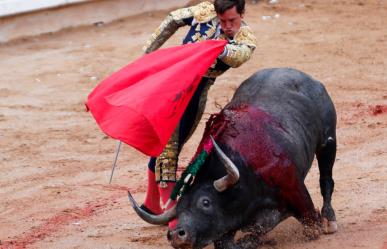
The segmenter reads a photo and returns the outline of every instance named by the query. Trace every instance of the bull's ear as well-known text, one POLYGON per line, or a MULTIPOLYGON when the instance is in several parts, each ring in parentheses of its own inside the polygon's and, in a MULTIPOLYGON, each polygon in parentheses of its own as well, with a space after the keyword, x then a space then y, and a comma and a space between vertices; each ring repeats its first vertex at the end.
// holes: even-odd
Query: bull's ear
POLYGON ((227 175, 217 180, 215 180, 213 184, 215 189, 219 192, 222 192, 228 188, 228 187, 233 185, 238 182, 239 178, 239 171, 238 169, 232 161, 221 149, 215 141, 213 137, 211 136, 210 136, 216 152, 219 158, 225 167, 227 172, 227 175))
POLYGON ((128 192, 128 197, 132 207, 139 217, 143 219, 145 221, 151 224, 158 225, 163 225, 168 224, 169 221, 176 217, 176 205, 165 211, 163 214, 157 215, 150 214, 144 210, 140 208, 134 199, 129 191, 128 192))

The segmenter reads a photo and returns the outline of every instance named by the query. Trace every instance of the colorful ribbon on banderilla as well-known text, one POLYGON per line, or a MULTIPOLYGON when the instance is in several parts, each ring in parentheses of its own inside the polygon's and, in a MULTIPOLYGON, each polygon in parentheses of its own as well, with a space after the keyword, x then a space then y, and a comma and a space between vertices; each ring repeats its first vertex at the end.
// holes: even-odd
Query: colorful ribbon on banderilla
POLYGON ((188 186, 189 186, 193 183, 194 178, 198 172, 208 156, 211 152, 214 146, 212 142, 209 137, 206 142, 204 144, 203 150, 196 156, 195 157, 184 171, 181 176, 175 187, 172 192, 170 198, 172 200, 176 200, 178 196, 184 195, 183 194, 188 190, 188 186))
POLYGON ((214 146, 210 138, 217 138, 224 129, 228 122, 224 115, 220 113, 217 114, 212 114, 207 122, 203 137, 206 138, 199 146, 197 151, 190 163, 187 167, 182 174, 180 178, 177 182, 175 187, 173 190, 169 199, 165 205, 166 208, 171 201, 175 201, 179 197, 183 195, 189 188, 189 187, 193 182, 196 175, 207 158, 212 151, 214 146))

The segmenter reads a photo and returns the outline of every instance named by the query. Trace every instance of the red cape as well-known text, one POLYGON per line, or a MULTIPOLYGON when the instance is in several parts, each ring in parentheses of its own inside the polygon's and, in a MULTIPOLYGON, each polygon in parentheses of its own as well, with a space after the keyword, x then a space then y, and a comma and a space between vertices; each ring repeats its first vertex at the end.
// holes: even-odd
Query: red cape
POLYGON ((144 56, 114 73, 102 82, 89 94, 86 104, 103 132, 112 137, 128 144, 150 156, 157 156, 161 153, 172 134, 182 116, 202 77, 218 56, 223 51, 226 41, 220 40, 210 40, 164 49, 160 49, 144 56))

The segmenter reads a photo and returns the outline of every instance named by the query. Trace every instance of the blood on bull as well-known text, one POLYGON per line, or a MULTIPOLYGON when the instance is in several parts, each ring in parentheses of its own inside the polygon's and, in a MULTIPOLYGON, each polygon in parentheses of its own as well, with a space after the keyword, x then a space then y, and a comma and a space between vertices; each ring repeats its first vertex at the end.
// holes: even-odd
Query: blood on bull
POLYGON ((203 137, 198 147, 194 160, 200 155, 206 155, 196 176, 184 195, 179 199, 175 207, 162 215, 152 215, 139 208, 133 198, 129 195, 132 204, 138 215, 148 222, 155 224, 163 224, 174 218, 178 220, 176 228, 168 232, 168 238, 174 248, 201 248, 211 243, 217 248, 256 248, 260 242, 259 238, 271 230, 282 221, 291 216, 295 217, 304 227, 305 234, 315 239, 321 232, 332 233, 337 231, 335 212, 331 205, 331 199, 334 188, 332 172, 336 154, 336 112, 332 101, 323 85, 305 73, 289 68, 261 70, 244 81, 236 91, 232 99, 218 114, 212 115, 206 126, 203 137), (320 173, 320 186, 323 199, 323 206, 320 213, 315 207, 304 182, 315 156, 316 156, 320 173), (247 235, 234 242, 235 233, 240 230, 245 231, 247 235))

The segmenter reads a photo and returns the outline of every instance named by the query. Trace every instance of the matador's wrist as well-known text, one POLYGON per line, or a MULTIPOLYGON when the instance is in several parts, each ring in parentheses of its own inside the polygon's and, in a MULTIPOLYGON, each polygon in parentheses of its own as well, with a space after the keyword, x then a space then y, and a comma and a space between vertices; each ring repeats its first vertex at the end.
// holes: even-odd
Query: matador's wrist
POLYGON ((228 51, 226 46, 225 46, 222 52, 218 57, 220 59, 224 58, 227 54, 228 51))

